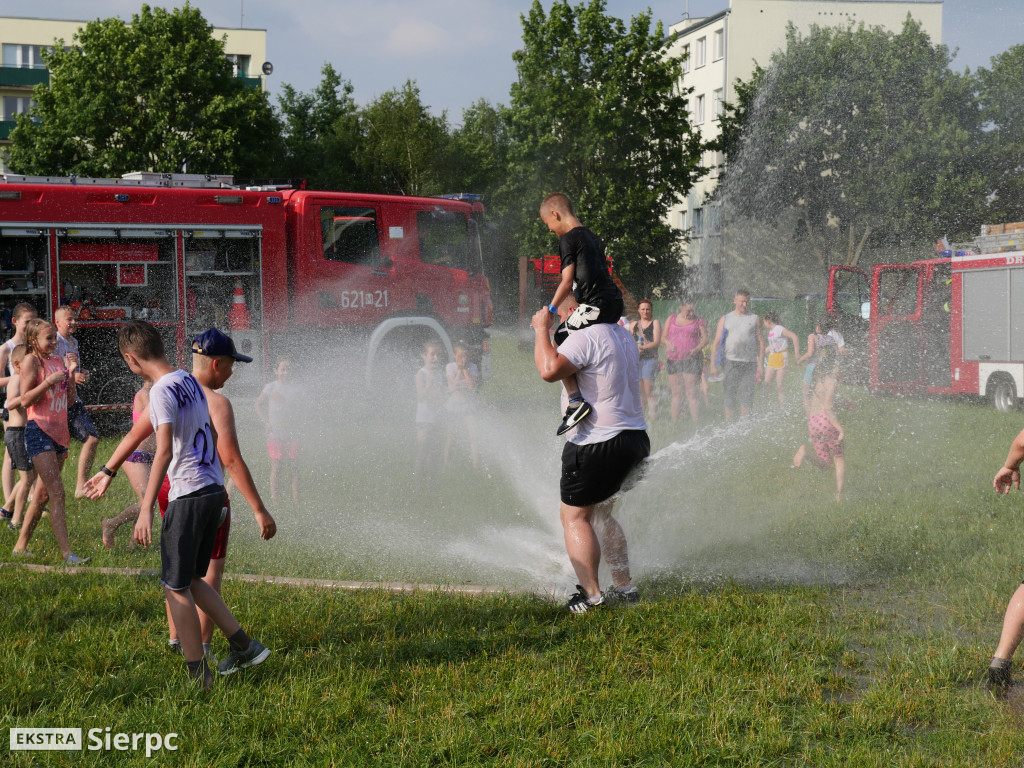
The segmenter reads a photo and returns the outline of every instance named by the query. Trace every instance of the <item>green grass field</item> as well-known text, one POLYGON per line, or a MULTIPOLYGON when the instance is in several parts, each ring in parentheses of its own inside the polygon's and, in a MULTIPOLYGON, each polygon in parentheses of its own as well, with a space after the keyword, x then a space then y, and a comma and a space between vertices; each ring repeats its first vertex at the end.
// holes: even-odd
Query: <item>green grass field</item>
MULTIPOLYGON (((243 624, 275 652, 262 667, 224 679, 207 695, 186 689, 181 659, 167 652, 163 608, 156 578, 100 575, 93 566, 157 568, 158 552, 129 549, 127 528, 110 552, 99 543, 99 522, 131 501, 120 479, 105 501, 68 503, 73 547, 94 560, 71 575, 4 565, 0 641, 0 720, 6 728, 60 727, 179 735, 176 751, 9 752, 9 765, 360 766, 1019 766, 1024 758, 1024 695, 997 701, 982 684, 1007 599, 1024 575, 1019 496, 996 497, 990 481, 1024 420, 970 402, 880 398, 852 388, 843 392, 848 461, 848 498, 836 504, 830 475, 788 466, 807 429, 796 411, 762 412, 748 425, 726 427, 718 421, 718 392, 705 425, 654 423, 650 433, 659 457, 645 479, 622 499, 620 511, 645 601, 632 608, 569 617, 558 601, 536 596, 572 587, 557 521, 556 390, 535 378, 531 355, 517 353, 510 338, 495 339, 496 379, 484 389, 480 440, 484 466, 475 471, 458 448, 431 491, 417 491, 408 472, 414 449, 406 421, 381 424, 343 405, 325 419, 303 474, 304 502, 275 508, 280 537, 261 543, 242 500, 236 499, 228 571, 293 576, 494 585, 509 592, 479 597, 433 592, 345 591, 227 582, 224 596, 243 624)), ((266 488, 266 454, 238 404, 244 448, 261 488, 266 488)), ((56 565, 60 555, 44 520, 31 544, 38 563, 56 565)), ((14 535, 0 530, 0 544, 10 549, 14 535)), ((790 396, 798 397, 799 380, 791 374, 790 396)))

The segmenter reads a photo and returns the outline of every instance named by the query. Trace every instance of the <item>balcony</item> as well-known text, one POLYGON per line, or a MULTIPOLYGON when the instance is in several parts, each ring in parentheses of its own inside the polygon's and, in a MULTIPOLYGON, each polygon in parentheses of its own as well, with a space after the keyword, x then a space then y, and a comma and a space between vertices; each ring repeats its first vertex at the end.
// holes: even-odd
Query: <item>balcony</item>
POLYGON ((0 141, 5 141, 9 140, 11 131, 16 127, 16 121, 0 121, 0 141))
POLYGON ((243 81, 246 86, 251 88, 260 89, 262 88, 262 78, 258 76, 256 77, 248 77, 239 75, 238 78, 243 81))
POLYGON ((49 71, 45 69, 22 68, 16 67, 5 67, 0 67, 0 87, 19 87, 30 88, 41 83, 45 84, 49 82, 49 71))

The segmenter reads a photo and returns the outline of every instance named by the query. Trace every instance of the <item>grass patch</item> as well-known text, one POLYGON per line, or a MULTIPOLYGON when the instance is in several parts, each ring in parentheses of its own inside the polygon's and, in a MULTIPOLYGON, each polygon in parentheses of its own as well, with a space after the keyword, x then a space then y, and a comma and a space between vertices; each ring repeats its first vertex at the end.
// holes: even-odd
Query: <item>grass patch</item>
MULTIPOLYGON (((742 428, 716 423, 717 391, 708 425, 653 425, 657 467, 621 504, 634 563, 647 599, 635 608, 568 617, 558 604, 523 593, 488 595, 358 593, 227 582, 224 596, 245 626, 275 651, 267 665, 223 680, 206 696, 185 688, 180 658, 169 654, 158 584, 154 578, 33 572, 13 566, 0 567, 5 586, 0 622, 0 723, 8 727, 76 727, 180 734, 178 751, 157 753, 8 753, 12 765, 61 765, 94 759, 111 765, 656 766, 1016 766, 1024 753, 1020 700, 996 701, 981 684, 1007 599, 1020 580, 1019 499, 996 497, 988 485, 1020 423, 970 402, 879 398, 849 389, 844 411, 849 469, 847 501, 834 503, 829 475, 788 467, 807 427, 793 410, 762 414, 742 428)), ((474 471, 458 453, 431 493, 417 493, 410 479, 409 424, 355 421, 341 440, 327 439, 347 413, 324 425, 304 478, 309 501, 276 509, 281 539, 262 544, 242 503, 237 503, 228 570, 300 576, 497 584, 511 588, 563 585, 568 577, 557 524, 557 441, 544 437, 555 425, 554 390, 533 380, 530 356, 516 353, 512 338, 494 342, 500 377, 483 392, 483 468, 474 471)), ((158 568, 157 551, 128 550, 126 531, 110 553, 98 545, 99 521, 131 501, 126 485, 118 484, 104 503, 69 502, 72 546, 99 565, 158 568)), ((245 449, 261 487, 267 471, 258 435, 243 427, 245 449)), ((32 543, 39 562, 57 564, 59 555, 45 521, 32 543)))

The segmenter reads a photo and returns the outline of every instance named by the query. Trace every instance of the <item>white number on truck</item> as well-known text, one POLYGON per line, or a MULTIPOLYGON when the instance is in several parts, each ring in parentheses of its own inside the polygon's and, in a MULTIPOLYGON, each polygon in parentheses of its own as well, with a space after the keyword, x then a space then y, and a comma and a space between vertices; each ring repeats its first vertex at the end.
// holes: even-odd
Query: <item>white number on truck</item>
POLYGON ((365 291, 354 290, 340 292, 340 301, 342 309, 356 309, 374 307, 382 307, 386 308, 388 305, 388 291, 365 291))

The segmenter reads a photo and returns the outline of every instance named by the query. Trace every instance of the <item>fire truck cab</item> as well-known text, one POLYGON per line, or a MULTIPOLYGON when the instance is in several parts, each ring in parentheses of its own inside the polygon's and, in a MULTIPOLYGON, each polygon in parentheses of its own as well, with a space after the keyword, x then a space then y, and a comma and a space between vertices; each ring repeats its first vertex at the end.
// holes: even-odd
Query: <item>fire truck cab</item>
POLYGON ((27 300, 46 318, 63 302, 77 308, 84 367, 101 374, 93 380, 122 380, 121 386, 106 393, 101 386, 82 388, 88 404, 105 405, 130 401, 115 343, 118 328, 129 318, 145 319, 160 328, 179 363, 185 364, 192 336, 214 325, 230 333, 239 349, 260 363, 238 368, 231 388, 251 391, 266 381, 267 369, 276 356, 352 341, 362 354, 354 366, 371 377, 384 351, 400 349, 414 356, 427 336, 439 340, 450 356, 454 342, 465 341, 486 377, 490 370, 487 328, 493 317, 488 281, 484 274, 478 229, 483 206, 459 200, 235 186, 231 177, 135 173, 118 180, 0 176, 0 301, 4 310, 27 300))
MULTIPOLYGON (((1024 295, 1024 224, 986 226, 973 242, 951 247, 943 241, 936 246, 937 258, 905 264, 875 264, 870 281, 870 314, 865 338, 872 391, 945 395, 976 395, 988 398, 998 410, 1015 409, 1024 390, 1024 305, 1019 298, 1024 295)), ((850 268, 833 267, 833 278, 837 270, 850 268)))

